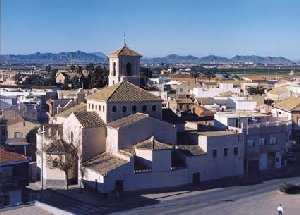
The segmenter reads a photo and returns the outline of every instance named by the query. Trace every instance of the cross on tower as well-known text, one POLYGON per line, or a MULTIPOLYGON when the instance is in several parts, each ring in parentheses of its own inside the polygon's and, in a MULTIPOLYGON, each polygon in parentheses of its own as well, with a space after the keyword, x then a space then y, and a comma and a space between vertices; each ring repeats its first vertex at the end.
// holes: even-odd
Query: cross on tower
POLYGON ((123 40, 124 46, 128 45, 126 43, 126 33, 124 31, 123 36, 123 40))

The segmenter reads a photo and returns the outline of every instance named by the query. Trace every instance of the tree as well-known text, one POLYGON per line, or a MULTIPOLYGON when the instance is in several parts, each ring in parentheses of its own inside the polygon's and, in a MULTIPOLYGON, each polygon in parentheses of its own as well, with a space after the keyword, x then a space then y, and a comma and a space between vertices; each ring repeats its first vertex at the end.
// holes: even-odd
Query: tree
POLYGON ((264 90, 265 90, 263 87, 259 86, 257 87, 249 87, 247 90, 250 95, 260 95, 264 94, 264 90))
POLYGON ((54 168, 57 168, 63 171, 65 175, 66 184, 66 188, 69 189, 69 177, 71 172, 77 167, 78 157, 78 147, 77 147, 72 143, 68 143, 62 140, 57 140, 59 141, 54 141, 45 148, 47 155, 49 155, 50 159, 54 168))

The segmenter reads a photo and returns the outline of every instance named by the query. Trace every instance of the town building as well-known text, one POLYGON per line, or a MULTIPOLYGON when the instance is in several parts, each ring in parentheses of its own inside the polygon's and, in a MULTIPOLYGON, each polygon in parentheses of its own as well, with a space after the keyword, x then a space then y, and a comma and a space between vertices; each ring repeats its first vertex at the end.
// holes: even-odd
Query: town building
POLYGON ((255 112, 217 112, 215 115, 215 121, 217 126, 221 128, 238 128, 245 134, 245 170, 247 174, 259 174, 259 171, 280 169, 285 166, 285 162, 283 158, 287 150, 291 133, 291 123, 287 120, 280 120, 269 115, 255 112))
POLYGON ((24 202, 25 198, 26 198, 24 190, 27 185, 28 185, 29 181, 29 163, 26 157, 22 155, 13 152, 9 152, 1 148, 0 149, 0 207, 11 206, 15 206, 19 205, 24 202))

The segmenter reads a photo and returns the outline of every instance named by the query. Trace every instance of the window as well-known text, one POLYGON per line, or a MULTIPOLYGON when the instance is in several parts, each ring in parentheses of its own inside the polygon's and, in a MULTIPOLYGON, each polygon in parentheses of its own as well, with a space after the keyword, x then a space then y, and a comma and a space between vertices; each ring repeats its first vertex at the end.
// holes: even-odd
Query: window
POLYGON ((132 111, 134 114, 137 110, 135 105, 133 106, 132 107, 132 111))
POLYGON ((88 106, 90 110, 91 108, 91 104, 89 102, 88 106))
POLYGON ((228 148, 224 148, 224 157, 227 157, 228 155, 228 148))
POLYGON ((117 112, 117 107, 115 106, 113 106, 112 109, 113 112, 117 112))
POLYGON ((125 106, 123 106, 122 109, 123 112, 126 112, 127 111, 127 107, 125 106))
POLYGON ((99 111, 101 111, 101 105, 99 105, 99 111))
POLYGON ((94 104, 92 104, 92 110, 94 110, 94 104))
POLYGON ((270 145, 274 145, 277 144, 277 140, 276 137, 270 137, 270 145))
POLYGON ((146 112, 147 110, 147 106, 145 104, 142 108, 143 112, 146 112))
POLYGON ((126 66, 126 72, 127 76, 132 76, 131 65, 131 63, 127 63, 126 66))
MULTIPOLYGON (((116 76, 116 62, 113 62, 113 72, 112 76, 116 76)), ((114 83, 113 82, 113 84, 114 84, 114 83)))
POLYGON ((23 133, 21 132, 15 132, 14 137, 17 138, 22 138, 23 137, 23 133))
POLYGON ((152 107, 152 111, 155 112, 156 110, 156 105, 153 105, 152 107))
POLYGON ((238 147, 234 147, 234 155, 237 156, 238 154, 238 147))
POLYGON ((215 148, 213 151, 213 158, 216 158, 217 156, 217 150, 215 148))
POLYGON ((247 140, 247 146, 250 147, 255 147, 255 143, 252 139, 248 139, 250 140, 247 140))
POLYGON ((259 145, 265 145, 265 139, 264 138, 260 138, 259 141, 259 145))

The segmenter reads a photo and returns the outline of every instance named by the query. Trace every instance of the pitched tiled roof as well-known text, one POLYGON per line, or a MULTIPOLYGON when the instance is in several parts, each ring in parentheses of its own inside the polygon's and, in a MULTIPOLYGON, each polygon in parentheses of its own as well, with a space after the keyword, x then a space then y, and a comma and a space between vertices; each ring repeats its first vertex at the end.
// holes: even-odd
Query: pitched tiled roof
POLYGON ((86 111, 86 103, 81 103, 65 110, 60 113, 59 113, 54 116, 61 117, 68 117, 71 113, 76 112, 86 111))
POLYGON ((291 111, 299 106, 300 106, 300 97, 290 97, 286 99, 279 102, 275 104, 275 107, 286 111, 291 111))
POLYGON ((117 102, 132 102, 153 101, 161 101, 161 98, 157 97, 143 89, 127 81, 124 81, 119 83, 112 86, 107 87, 91 95, 86 99, 91 100, 100 101, 117 102))
POLYGON ((157 141, 152 135, 152 137, 142 142, 136 144, 135 147, 135 148, 140 149, 159 150, 161 150, 172 149, 172 145, 171 145, 157 141))
POLYGON ((14 162, 27 161, 27 158, 25 156, 12 152, 10 152, 0 148, 0 165, 3 164, 11 162, 14 162))
POLYGON ((127 56, 133 56, 142 57, 142 55, 133 50, 130 49, 126 46, 128 45, 124 45, 123 47, 118 50, 114 52, 109 55, 111 57, 127 56))
POLYGON ((96 112, 89 112, 84 111, 80 112, 74 112, 75 117, 79 120, 80 124, 85 128, 92 128, 101 127, 105 126, 105 124, 102 120, 98 115, 96 112))
POLYGON ((180 151, 184 153, 185 155, 190 156, 196 156, 205 154, 205 153, 199 145, 177 145, 176 148, 180 151))
POLYGON ((137 113, 130 115, 111 122, 106 125, 110 127, 117 128, 127 126, 131 124, 135 123, 141 120, 149 117, 149 115, 148 114, 140 113, 137 113))
POLYGON ((285 94, 288 90, 289 89, 285 86, 280 86, 282 87, 278 87, 274 88, 267 93, 269 94, 279 96, 282 94, 285 94))
POLYGON ((121 159, 108 153, 105 152, 103 153, 89 161, 83 164, 86 168, 90 168, 98 172, 102 175, 105 176, 111 171, 127 163, 128 163, 128 161, 121 159))

